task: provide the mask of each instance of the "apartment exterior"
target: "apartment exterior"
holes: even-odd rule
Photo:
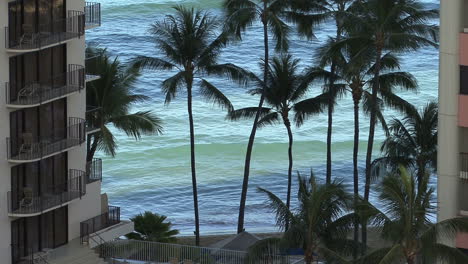
[[[468,0],[441,0],[440,5],[440,65],[439,88],[439,110],[438,177],[438,221],[458,216],[468,216],[468,113],[468,17],[466,13],[468,6]],[[468,252],[468,234],[458,234],[456,241],[444,241]]]
[[[99,78],[86,73],[85,30],[101,25],[100,3],[88,3],[83,0],[0,0],[0,23],[4,28],[0,33],[0,77],[6,91],[0,93],[0,148],[0,235],[0,263],[55,263],[47,258],[56,250],[78,240],[83,244],[94,245],[114,239],[131,231],[133,227],[132,223],[120,221],[120,209],[109,206],[105,195],[101,195],[101,160],[86,162],[86,141],[88,133],[95,133],[100,131],[86,120],[95,109],[86,105],[86,83]]]

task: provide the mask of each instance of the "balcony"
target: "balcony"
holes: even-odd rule
[[[97,158],[96,158],[92,161],[87,163],[86,169],[87,181],[88,184],[98,181],[102,181],[102,160]]]
[[[78,38],[84,35],[85,23],[85,16],[84,12],[76,11],[69,11],[69,17],[64,19],[56,20],[46,24],[24,24],[19,28],[13,28],[5,27],[5,43],[7,52],[16,53],[24,53],[37,51],[48,48],[65,43],[73,39]]]
[[[68,66],[68,71],[52,78],[46,81],[40,81],[23,84],[15,83],[6,83],[6,104],[8,108],[17,109],[36,107],[68,96],[85,88],[85,82],[84,67],[80,65],[75,65],[73,64]]]
[[[100,3],[90,2],[86,2],[85,9],[85,28],[86,30],[101,26],[101,5]]]
[[[101,128],[100,125],[100,120],[102,109],[101,107],[89,106],[87,106],[86,115],[86,133],[89,134],[93,134],[99,132]]]
[[[101,244],[106,242],[111,241],[119,237],[130,233],[134,231],[134,226],[133,222],[129,221],[121,221],[120,216],[120,208],[113,206],[108,206],[107,211],[102,214],[87,220],[80,223],[80,240],[82,244],[88,244],[91,249]]]
[[[54,129],[50,131],[50,135],[44,136],[33,136],[33,133],[27,132],[23,133],[20,138],[7,138],[7,158],[10,163],[23,163],[34,162],[66,151],[85,142],[86,137],[85,128],[85,119],[70,117],[68,127]]]
[[[50,186],[39,192],[35,191],[32,187],[26,187],[19,191],[12,191],[8,192],[8,212],[10,217],[29,217],[39,215],[66,205],[72,201],[80,198],[86,193],[85,172],[78,170],[74,170],[70,169],[66,183]]]
[[[86,56],[85,62],[86,74],[86,82],[90,82],[92,81],[99,80],[101,77],[93,71],[96,71],[99,67],[98,65],[100,58],[101,60],[101,56],[99,55],[87,53]]]

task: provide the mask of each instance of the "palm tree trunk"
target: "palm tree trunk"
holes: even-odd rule
[[[359,105],[362,95],[362,91],[357,88],[353,90],[354,115],[354,138],[353,161],[353,168],[354,190],[354,201],[355,205],[357,204],[359,195],[359,176],[358,165],[359,143],[359,135],[360,131],[359,122]],[[356,220],[354,223],[354,241],[359,243],[359,221]],[[358,256],[357,252],[354,252],[354,258],[356,259]]]
[[[332,153],[331,149],[332,141],[332,133],[333,127],[332,129],[333,123],[333,103],[334,105],[333,99],[331,95],[329,95],[328,102],[328,118],[327,139],[327,163],[326,182],[328,185],[329,183],[330,185],[332,176],[331,177],[332,163]],[[330,81],[330,86],[333,86],[332,81]]]
[[[286,115],[284,118],[284,123],[287,129],[289,141],[288,154],[289,161],[288,174],[288,183],[287,196],[287,200],[286,204],[288,209],[290,208],[291,198],[292,179],[293,159],[292,151],[293,143],[293,136],[291,128],[291,124],[289,119]],[[286,226],[286,230],[288,229],[289,225],[287,222]]]
[[[194,215],[195,213],[195,228],[196,246],[200,246],[200,230],[199,217],[198,198],[197,183],[195,163],[195,137],[193,116],[192,107],[192,91],[193,79],[189,79],[191,80],[187,80],[187,100],[188,106],[189,122],[190,130],[191,164],[192,183],[193,187]]]
[[[370,191],[371,170],[372,156],[373,146],[374,142],[376,119],[376,108],[377,96],[379,88],[379,84],[381,64],[381,60],[382,52],[383,48],[378,47],[376,54],[376,60],[374,78],[374,82],[372,88],[372,108],[370,116],[370,124],[368,142],[366,160],[365,183],[365,190],[364,197],[365,201],[369,201]],[[363,248],[365,249],[367,245],[367,223],[363,223],[362,234],[362,240]]]
[[[97,135],[92,135],[94,136],[90,136],[88,141],[87,158],[86,157],[87,162],[91,162],[93,160],[96,150],[97,152],[98,143],[99,139]],[[93,140],[89,140],[92,138],[93,138]]]
[[[332,143],[333,122],[334,102],[334,98],[330,93],[328,100],[328,117],[327,140],[327,163],[326,168],[327,166],[326,177],[326,183],[329,184],[331,183],[332,175],[332,149],[331,151]],[[331,94],[332,87],[334,86],[335,80],[334,76],[336,71],[336,63],[333,58],[331,65],[331,70],[330,68],[331,76],[329,83],[329,91]],[[336,38],[338,42],[341,38],[342,27],[340,26],[338,21],[336,21],[336,29],[337,27]]]
[[[239,211],[238,224],[237,233],[240,233],[244,231],[244,222],[245,210],[247,195],[249,179],[251,158],[253,147],[254,142],[262,108],[265,100],[263,91],[259,103],[259,109],[256,114],[250,135],[246,153],[245,163],[244,170],[244,174],[241,197]],[[264,34],[265,60],[265,64],[268,65],[269,61],[269,50],[268,29],[268,25],[266,19],[266,13],[264,13],[262,18]],[[264,74],[264,83],[267,84],[268,74],[268,67],[265,67]],[[264,12],[267,12],[267,2],[268,1],[264,0]]]

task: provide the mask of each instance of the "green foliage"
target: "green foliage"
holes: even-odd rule
[[[93,62],[88,65],[87,71],[93,74],[100,76],[100,79],[87,83],[87,105],[101,109],[87,121],[93,123],[94,127],[100,128],[99,132],[94,133],[89,136],[88,144],[89,144],[87,161],[92,160],[96,150],[101,150],[108,155],[115,156],[118,145],[115,138],[110,129],[111,125],[112,126],[137,140],[141,138],[142,134],[158,134],[162,133],[162,121],[153,113],[149,111],[139,111],[131,114],[131,108],[138,104],[149,101],[149,97],[136,93],[134,85],[140,75],[140,71],[134,67],[122,65],[118,58],[112,59],[106,50],[87,48],[88,56],[94,57]]]
[[[438,108],[437,103],[432,102],[427,104],[420,113],[413,107],[412,111],[409,111],[403,119],[394,118],[390,123],[389,128],[390,133],[381,146],[383,157],[375,160],[373,165],[377,174],[381,166],[392,171],[397,171],[400,165],[415,171],[418,176],[418,182],[421,182],[426,174],[436,170],[437,158],[437,142]]]
[[[443,260],[449,263],[468,263],[468,257],[456,248],[441,244],[441,240],[453,240],[455,235],[459,232],[468,232],[468,219],[461,217],[449,219],[436,223],[431,222],[431,217],[435,216],[436,210],[434,203],[434,189],[428,186],[428,178],[427,174],[418,186],[416,178],[409,174],[402,166],[398,173],[389,175],[384,178],[378,189],[380,202],[383,206],[382,211],[368,204],[361,207],[361,212],[372,216],[372,223],[380,228],[381,238],[391,243],[390,247],[376,250],[363,257],[357,263],[372,263],[381,264],[405,262],[411,264],[417,260],[423,263],[436,263]]]
[[[355,216],[352,214],[348,215],[345,213],[352,208],[353,197],[346,192],[344,186],[341,182],[335,181],[329,184],[321,184],[317,182],[313,173],[310,178],[298,176],[299,189],[298,194],[298,206],[294,209],[288,209],[281,199],[269,191],[259,188],[259,191],[267,195],[269,201],[268,206],[276,214],[276,225],[280,230],[285,231],[281,240],[262,243],[263,247],[258,246],[251,249],[250,254],[254,256],[262,256],[261,252],[266,251],[265,247],[276,247],[281,249],[296,248],[302,248],[305,253],[306,263],[310,263],[314,258],[314,254],[321,253],[324,257],[336,259],[340,255],[349,255],[359,246],[346,238],[353,220]],[[289,229],[285,230],[288,225]]]
[[[140,240],[156,242],[169,243],[173,243],[177,241],[177,239],[175,236],[179,234],[179,230],[172,229],[172,222],[165,222],[167,217],[163,215],[160,215],[147,211],[143,214],[139,214],[129,220],[134,221],[135,232],[127,235],[127,238],[136,240]]]

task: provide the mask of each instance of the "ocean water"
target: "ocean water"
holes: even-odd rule
[[[151,100],[135,107],[132,111],[151,110],[164,120],[164,134],[160,136],[152,135],[143,137],[142,141],[135,141],[114,129],[119,145],[117,157],[113,158],[103,156],[103,192],[108,193],[111,204],[121,206],[123,217],[127,218],[146,210],[166,215],[176,228],[183,234],[191,234],[194,229],[191,179],[189,157],[189,134],[185,95],[181,94],[168,106],[164,105],[164,96],[159,89],[161,81],[170,76],[167,72],[147,72],[143,74],[136,86],[138,92],[149,96]],[[200,98],[195,91],[194,98],[194,111],[196,138],[196,152],[201,228],[202,234],[232,232],[236,230],[238,208],[243,174],[244,156],[252,121],[232,122],[225,120],[225,112]],[[114,55],[125,61],[137,55],[160,56],[147,31],[153,22],[164,18],[174,4],[188,4],[208,10],[215,15],[221,15],[220,0],[102,0],[102,26],[87,32],[87,42],[106,48]],[[282,125],[262,128],[257,134],[252,160],[250,184],[247,203],[245,226],[248,231],[275,231],[274,216],[264,205],[265,197],[255,190],[259,186],[272,191],[282,198],[286,197],[287,171],[287,132]],[[294,170],[307,176],[312,168],[318,178],[323,179],[325,173],[327,116],[323,114],[312,118],[299,128],[294,128]],[[415,53],[402,55],[402,69],[411,72],[418,80],[420,88],[418,93],[401,92],[401,96],[420,107],[438,98],[438,50],[431,48],[425,48]],[[349,96],[339,101],[334,118],[333,151],[333,177],[341,179],[348,184],[352,184],[352,163],[353,129],[352,101]],[[258,64],[263,53],[261,25],[255,25],[246,34],[243,41],[225,49],[220,62],[233,63],[253,71],[259,71]],[[302,65],[313,65],[313,50],[335,30],[328,23],[317,29],[317,39],[310,43],[294,35],[291,39],[291,52],[301,60]],[[236,108],[258,105],[258,98],[247,95],[245,90],[225,80],[210,78],[229,98]],[[368,125],[368,118],[361,116],[360,170],[363,175]],[[379,156],[379,144],[385,136],[379,129],[376,138],[375,156]],[[438,8],[438,0],[425,0],[428,8]],[[386,118],[399,117],[398,113],[388,108]],[[321,87],[312,87],[311,95],[317,94]],[[378,204],[374,193],[371,200]],[[294,179],[293,194],[297,191]]]

